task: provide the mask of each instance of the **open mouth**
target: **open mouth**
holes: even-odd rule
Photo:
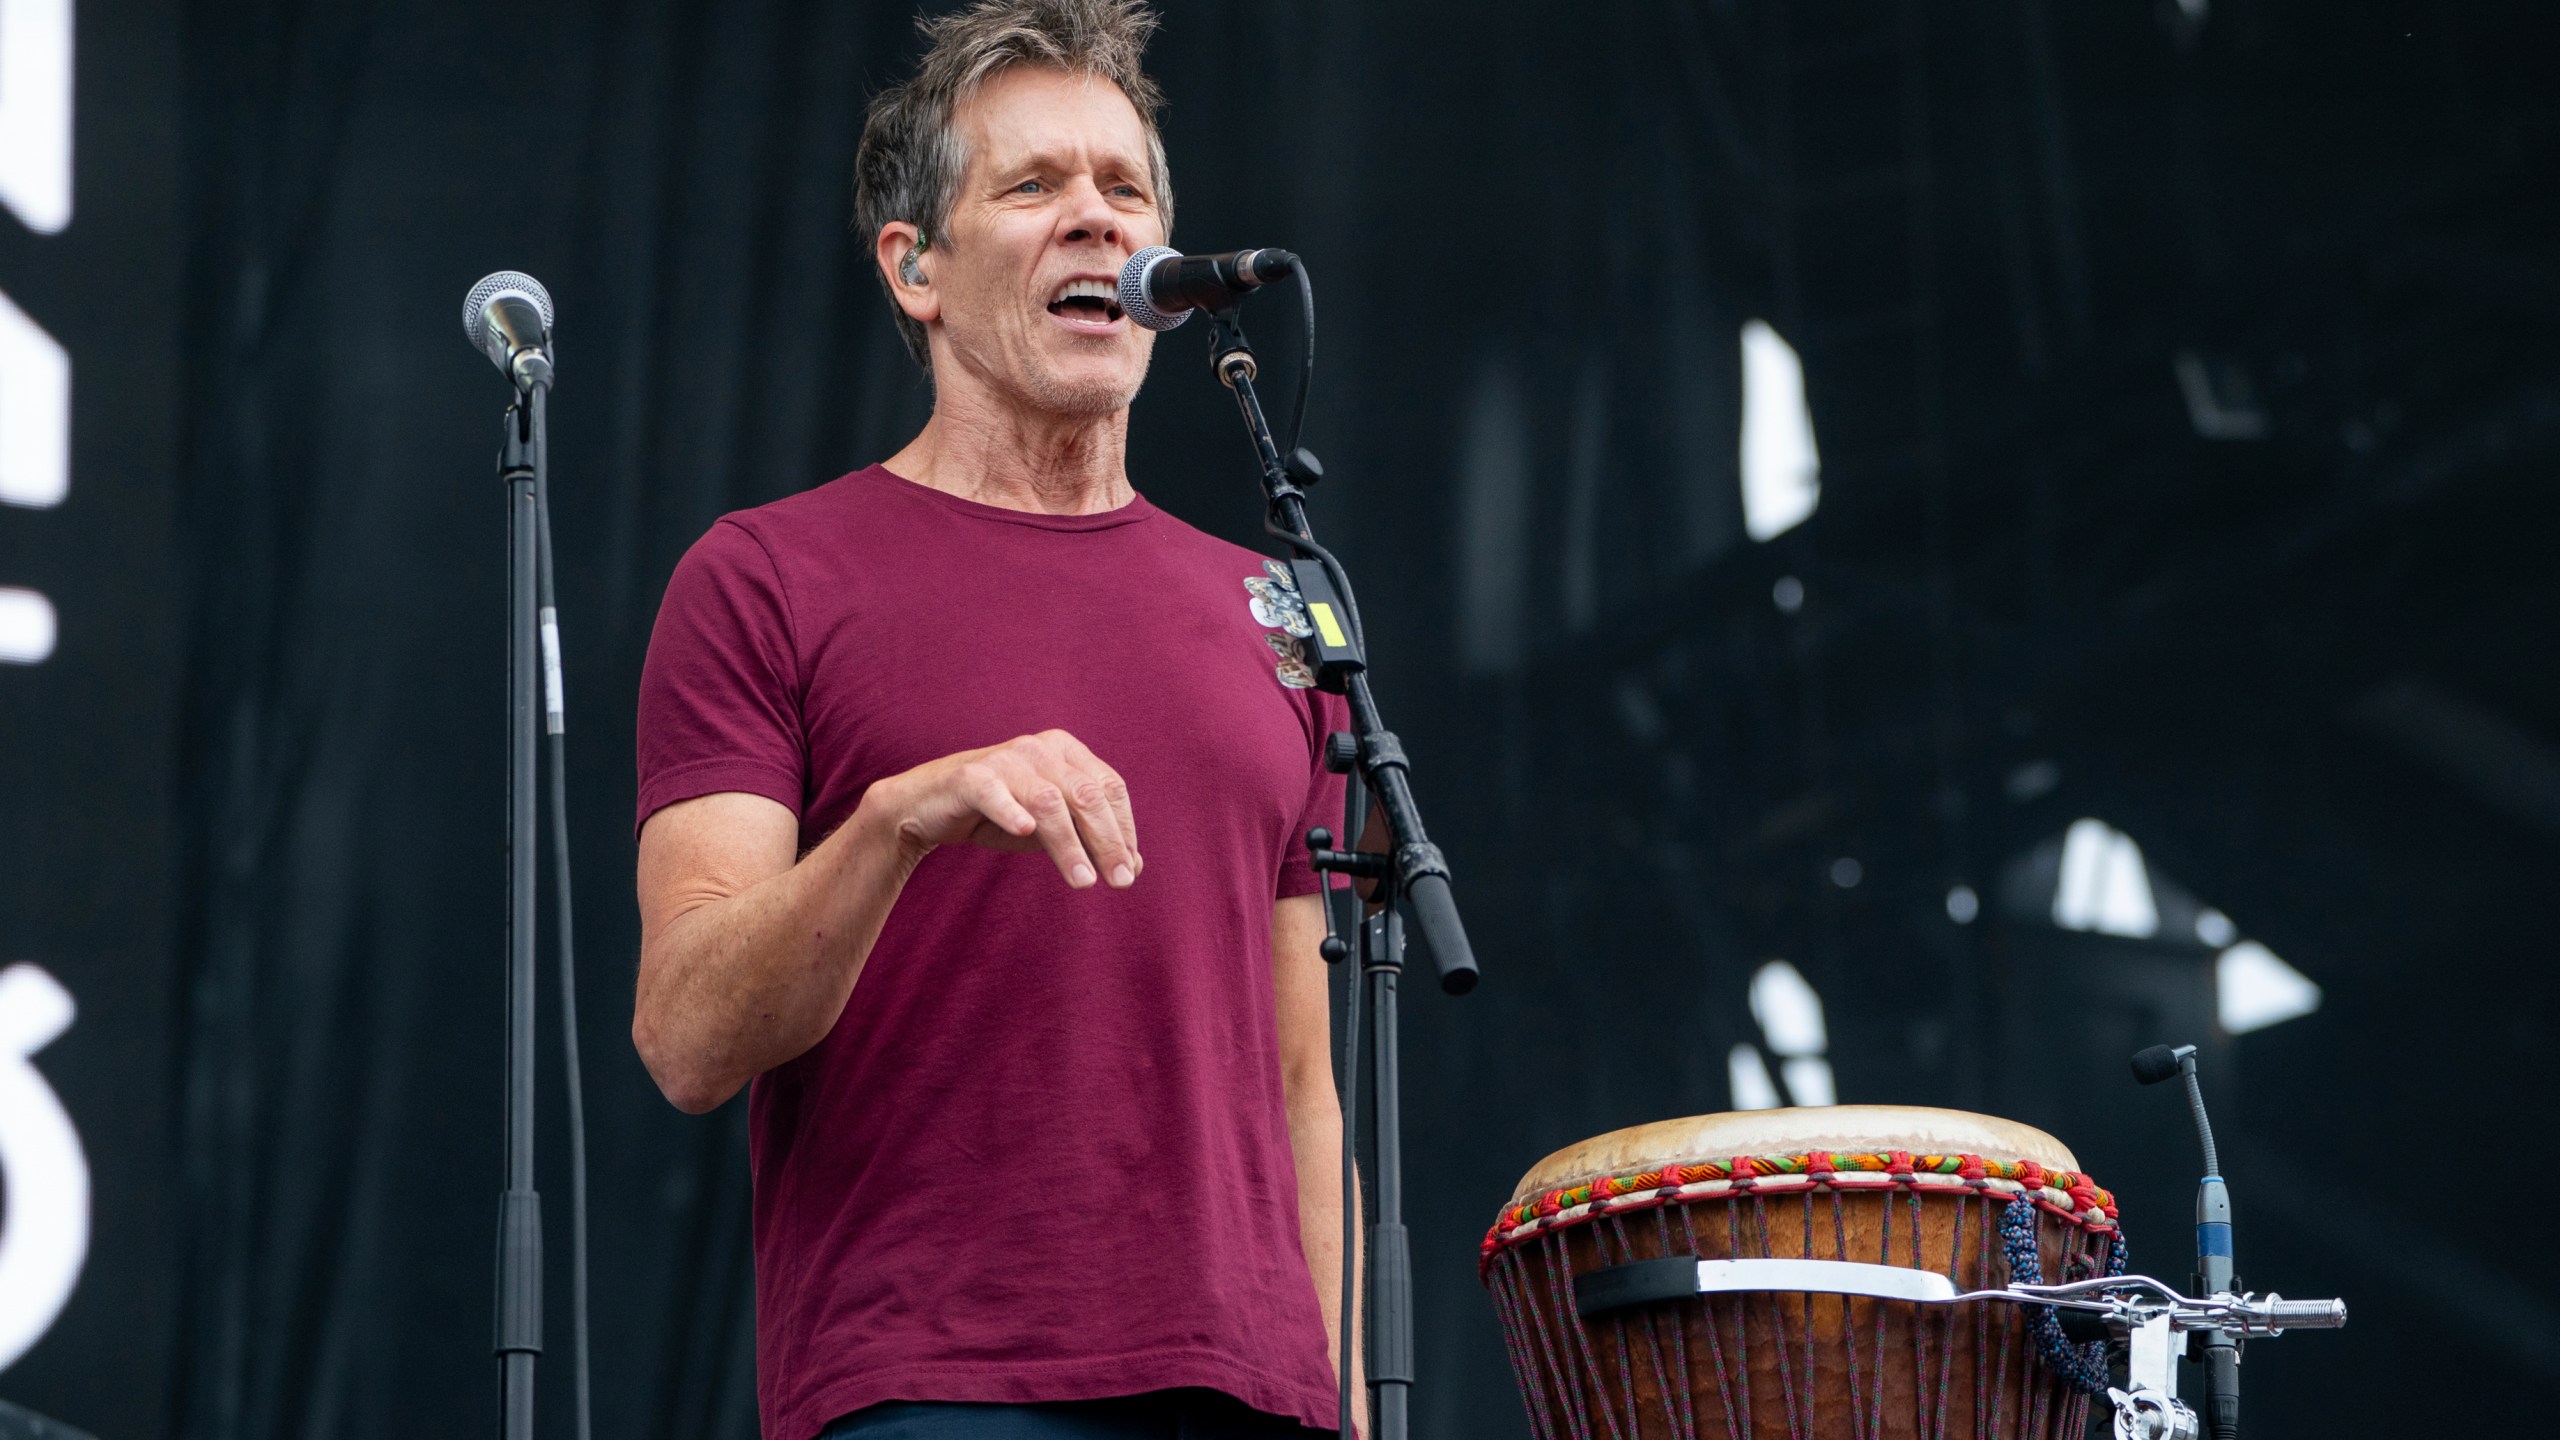
[[[1123,312],[1117,302],[1115,289],[1111,282],[1093,279],[1065,281],[1047,307],[1049,313],[1074,322],[1096,325],[1106,325],[1123,319]]]

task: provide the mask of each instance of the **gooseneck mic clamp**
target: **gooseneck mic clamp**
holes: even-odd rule
[[[1202,258],[1192,272],[1161,266],[1197,283],[1149,285],[1148,251],[1134,257],[1121,283],[1122,297],[1208,316],[1212,372],[1232,392],[1254,449],[1267,505],[1265,531],[1301,557],[1287,566],[1307,614],[1307,662],[1319,687],[1345,696],[1353,729],[1327,737],[1327,767],[1355,777],[1346,794],[1345,850],[1322,828],[1308,834],[1311,862],[1327,885],[1325,960],[1337,963],[1353,953],[1335,931],[1330,877],[1339,873],[1368,883],[1376,911],[1358,924],[1358,973],[1348,987],[1343,1086],[1357,1098],[1363,989],[1369,1008],[1375,1218],[1368,1232],[1370,1379],[1376,1440],[1406,1440],[1415,1345],[1410,1250],[1402,1209],[1398,1011],[1406,928],[1418,934],[1446,994],[1465,994],[1480,976],[1450,889],[1450,868],[1425,829],[1409,777],[1410,760],[1398,737],[1386,727],[1370,685],[1364,637],[1351,584],[1339,560],[1312,537],[1303,489],[1324,474],[1314,456],[1295,446],[1284,460],[1253,385],[1259,368],[1237,316],[1243,298],[1267,279],[1295,275],[1305,309],[1309,365],[1313,342],[1312,284],[1300,259],[1281,250]],[[1360,1217],[1355,1161],[1358,1105],[1346,1101],[1344,1111],[1343,1284],[1338,1365],[1342,1434],[1352,1434],[1355,1243]],[[1384,855],[1359,850],[1372,795],[1386,823],[1390,846]],[[1303,420],[1305,393],[1303,369],[1297,416]]]
[[[2144,1085],[2155,1084],[2175,1076],[2182,1077],[2203,1153],[2205,1174],[2200,1182],[2197,1204],[2197,1290],[2205,1296],[2220,1296],[2235,1291],[2232,1210],[2198,1076],[2195,1046],[2152,1046],[2136,1054],[2131,1061],[2133,1076]],[[2226,1328],[2197,1330],[2205,1372],[2206,1420],[2212,1440],[2237,1440],[2239,1399],[2239,1338]]]

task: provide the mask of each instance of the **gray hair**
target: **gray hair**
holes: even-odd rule
[[[1159,215],[1169,235],[1174,211],[1169,171],[1155,117],[1164,97],[1140,66],[1144,47],[1160,22],[1144,0],[981,0],[952,14],[916,22],[931,44],[913,76],[873,97],[856,159],[855,226],[875,247],[882,228],[894,220],[914,224],[926,246],[944,240],[949,211],[969,159],[954,126],[955,111],[991,77],[1015,66],[1032,65],[1097,76],[1115,83],[1139,112]],[[901,309],[887,274],[877,275],[911,356],[929,371],[931,363],[925,328]]]

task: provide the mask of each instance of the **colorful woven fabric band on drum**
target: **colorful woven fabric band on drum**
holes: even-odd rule
[[[1571,1226],[1599,1216],[1740,1193],[1775,1195],[1825,1189],[1845,1191],[1909,1190],[1950,1194],[1967,1191],[2027,1199],[2042,1209],[2092,1232],[2115,1230],[2118,1216],[2114,1197],[2083,1173],[2048,1169],[2032,1161],[2008,1162],[1978,1156],[1813,1152],[1704,1162],[1602,1178],[1550,1191],[1503,1211],[1480,1246],[1480,1268],[1499,1248],[1550,1230]]]

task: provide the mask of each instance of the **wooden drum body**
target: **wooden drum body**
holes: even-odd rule
[[[1709,1115],[1615,1132],[1550,1155],[1527,1175],[1484,1241],[1482,1262],[1538,1440],[1952,1440],[2062,1440],[2083,1434],[2093,1389],[2103,1394],[2102,1351],[2066,1343],[2048,1312],[2000,1302],[1940,1305],[1804,1294],[1723,1294],[1625,1309],[1582,1320],[1575,1311],[1573,1277],[1614,1264],[1669,1257],[1847,1260],[1937,1270],[1965,1290],[2121,1273],[2123,1258],[2112,1197],[2089,1181],[2060,1142],[2025,1125],[1960,1112],[1881,1106],[1838,1106]]]

